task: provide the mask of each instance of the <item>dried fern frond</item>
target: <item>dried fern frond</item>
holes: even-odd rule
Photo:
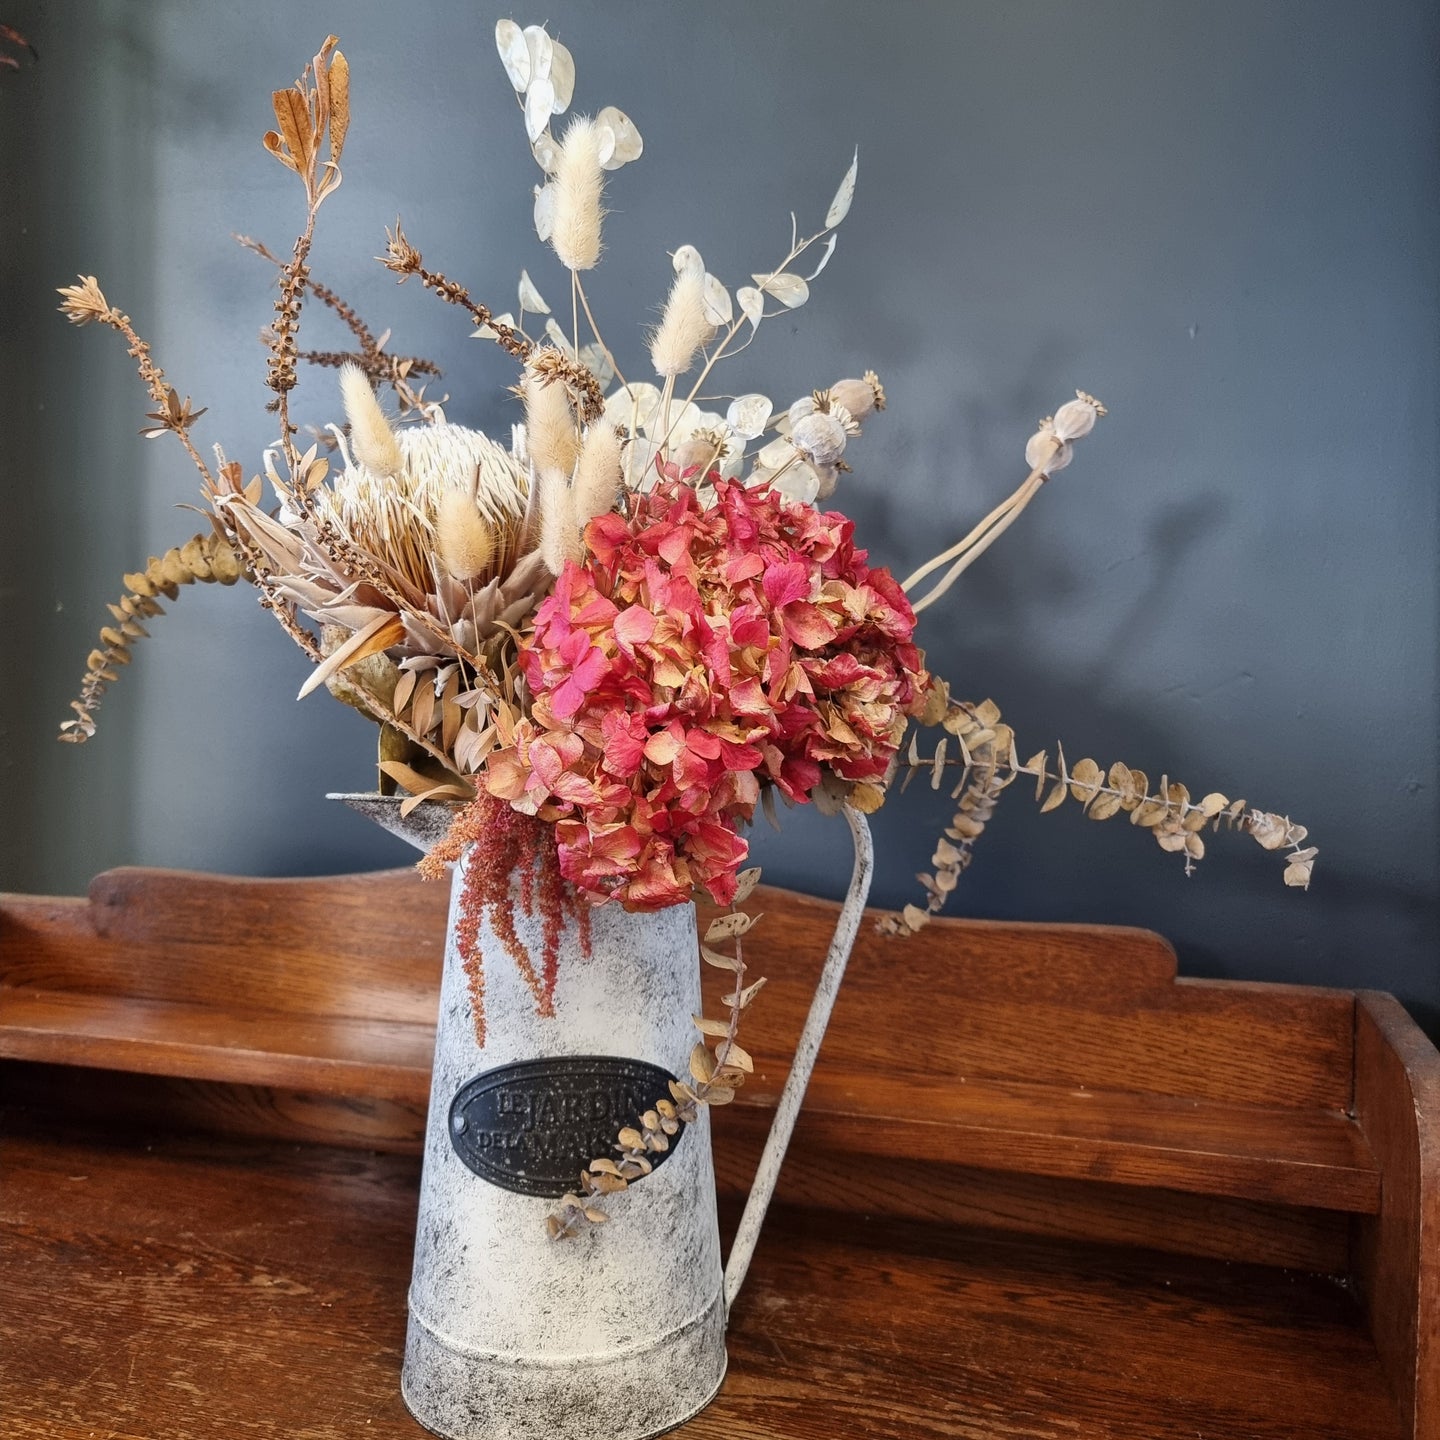
[[[198,535],[160,557],[151,557],[144,570],[124,576],[126,591],[118,603],[109,605],[115,623],[99,630],[100,646],[90,652],[79,697],[70,703],[76,717],[61,723],[59,739],[81,744],[96,732],[95,714],[106,686],[118,680],[118,667],[130,664],[132,643],[149,635],[141,620],[165,613],[156,596],[177,599],[180,587],[197,582],[231,585],[248,573],[245,557],[214,531]]]
[[[918,877],[928,896],[926,906],[907,905],[899,915],[882,918],[878,928],[889,934],[914,934],[941,908],[970,859],[973,842],[983,830],[1000,792],[1022,776],[1033,778],[1043,814],[1073,798],[1091,820],[1105,820],[1124,813],[1132,824],[1149,831],[1163,851],[1182,854],[1187,876],[1205,853],[1202,830],[1226,828],[1250,835],[1264,850],[1285,851],[1284,884],[1307,889],[1318,848],[1302,846],[1308,831],[1288,817],[1256,809],[1214,790],[1193,801],[1187,787],[1164,776],[1152,791],[1147,774],[1117,761],[1106,771],[1089,757],[1069,766],[1060,747],[1053,769],[1044,750],[1022,763],[1017,760],[1013,731],[1000,722],[1000,710],[989,700],[978,705],[951,702],[939,685],[940,702],[922,717],[922,723],[939,725],[956,738],[965,772],[953,792],[962,802],[931,860],[936,870]],[[897,767],[911,774],[929,769],[937,785],[947,762],[943,738],[932,757],[922,757],[913,736],[907,756]]]

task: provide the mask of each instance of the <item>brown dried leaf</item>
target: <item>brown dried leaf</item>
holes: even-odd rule
[[[723,1037],[729,1034],[729,1026],[728,1022],[708,1018],[701,1016],[692,1016],[692,1021],[697,1029],[704,1035],[715,1037]]]
[[[735,907],[742,906],[750,896],[761,877],[761,867],[755,866],[740,871],[737,877],[737,889],[731,904]]]
[[[739,971],[740,963],[737,958],[706,946],[701,946],[701,955],[705,962],[713,966],[734,971]]]
[[[1069,792],[1066,782],[1062,779],[1055,784],[1041,807],[1041,814],[1046,813],[1056,808],[1063,803]]]
[[[735,1066],[747,1074],[753,1073],[754,1067],[753,1060],[749,1053],[738,1044],[732,1041],[725,1049],[723,1065],[728,1066]]]
[[[689,1057],[689,1072],[701,1084],[707,1084],[713,1077],[715,1070],[715,1063],[712,1054],[703,1042],[697,1042]],[[691,1098],[699,1098],[691,1092]]]
[[[1104,820],[1112,817],[1121,809],[1122,801],[1122,795],[1111,793],[1102,793],[1097,795],[1086,811],[1087,816],[1094,820]]]
[[[709,924],[704,938],[707,944],[712,944],[743,935],[748,932],[760,917],[753,917],[740,912],[733,912],[716,918]]]

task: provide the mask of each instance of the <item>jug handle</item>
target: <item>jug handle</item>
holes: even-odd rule
[[[789,1072],[724,1271],[724,1298],[727,1317],[749,1268],[763,1220],[775,1190],[783,1157],[793,1132],[805,1092],[856,936],[870,890],[874,866],[873,842],[866,816],[848,805],[842,809],[851,831],[855,857],[851,880]]]

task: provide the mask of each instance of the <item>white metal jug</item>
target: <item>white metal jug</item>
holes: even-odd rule
[[[592,912],[589,957],[583,956],[574,920],[566,920],[551,1016],[537,1015],[534,994],[486,922],[479,933],[485,976],[483,1044],[479,1041],[455,926],[465,861],[455,867],[426,1139],[402,1387],[406,1404],[423,1426],[452,1440],[641,1440],[682,1423],[712,1400],[725,1375],[725,1317],[746,1270],[868,893],[871,868],[869,833],[862,816],[847,810],[857,848],[853,881],[728,1264],[722,1271],[707,1110],[681,1130],[655,1168],[608,1205],[613,1219],[558,1242],[548,1238],[545,1222],[588,1158],[606,1154],[618,1130],[666,1095],[666,1079],[685,1076],[701,1005],[699,956],[693,905],[633,915],[612,904]],[[438,816],[400,817],[397,800],[343,795],[344,801],[423,849],[439,838]],[[538,957],[543,919],[516,906],[514,920],[521,946]]]

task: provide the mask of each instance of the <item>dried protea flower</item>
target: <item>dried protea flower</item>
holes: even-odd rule
[[[550,242],[561,262],[571,270],[587,270],[594,267],[600,259],[602,212],[601,200],[604,177],[601,161],[602,131],[593,119],[581,116],[572,120],[556,152]]]

